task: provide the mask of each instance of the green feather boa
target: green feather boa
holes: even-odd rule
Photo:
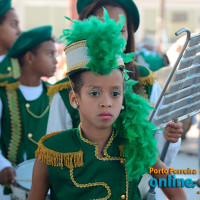
[[[151,123],[147,120],[148,115],[151,108],[148,102],[141,97],[136,94],[132,92],[132,86],[137,81],[129,80],[125,82],[124,106],[125,108],[120,114],[114,124],[114,127],[122,138],[124,139],[124,154],[126,161],[125,165],[127,169],[128,176],[128,180],[131,181],[134,179],[139,179],[143,174],[148,173],[149,168],[154,165],[157,159],[157,154],[156,141],[153,136],[155,133],[155,125]]]

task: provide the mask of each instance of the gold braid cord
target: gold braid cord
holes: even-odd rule
[[[0,83],[0,87],[5,87],[8,83],[8,81],[5,81]]]
[[[13,76],[9,74],[0,74],[0,78],[8,78]]]
[[[28,113],[33,117],[37,119],[40,119],[41,118],[49,111],[52,99],[52,96],[50,96],[49,99],[49,104],[48,105],[43,112],[39,115],[34,114],[30,109],[30,104],[27,103],[25,106]]]
[[[125,164],[125,158],[123,157],[110,157],[112,156],[108,155],[107,151],[112,142],[114,138],[114,131],[113,129],[112,134],[106,146],[103,151],[103,152],[105,156],[106,157],[99,157],[98,154],[98,145],[94,142],[91,141],[87,139],[82,136],[81,128],[81,124],[79,124],[79,132],[81,140],[82,140],[87,143],[91,145],[95,146],[95,155],[98,160],[109,161],[120,161],[121,164]],[[125,167],[124,166],[125,170],[126,184],[126,200],[128,200],[129,186],[127,171]],[[122,145],[119,146],[120,156],[122,155],[123,156],[123,152],[124,148]],[[105,199],[106,200],[107,198],[108,197],[104,198],[103,199],[103,200]],[[86,186],[89,187],[91,186]],[[85,185],[87,185],[86,183]]]
[[[6,85],[6,91],[8,100],[8,104],[10,112],[11,122],[11,140],[9,144],[8,153],[8,158],[10,162],[14,164],[15,163],[17,162],[17,153],[19,145],[21,138],[22,131],[21,128],[21,121],[19,109],[17,98],[17,94],[16,89],[17,89],[19,85],[19,81],[15,83]]]
[[[111,192],[110,188],[106,183],[102,182],[91,183],[83,184],[79,184],[74,180],[73,169],[72,167],[70,170],[70,176],[72,181],[75,186],[79,188],[83,188],[92,187],[101,186],[105,187],[108,193],[108,195],[104,198],[92,199],[95,200],[106,200],[111,196]]]
[[[47,148],[43,145],[43,141],[61,132],[61,131],[59,132],[54,132],[50,134],[43,136],[38,143],[38,148],[35,153],[35,155],[38,159],[38,160],[42,161],[48,165],[62,167],[64,166],[68,168],[75,168],[83,166],[83,151],[74,152],[68,153],[63,153],[57,152]]]
[[[110,157],[107,152],[107,150],[111,144],[114,138],[114,131],[112,131],[112,133],[111,137],[108,142],[106,146],[103,151],[103,152],[106,157],[99,157],[98,154],[98,145],[96,143],[89,140],[83,137],[81,131],[81,125],[79,125],[79,132],[81,140],[82,140],[87,143],[93,146],[95,146],[95,155],[98,160],[111,161],[111,160],[114,161],[114,160],[116,161],[117,160],[125,162],[125,158],[117,157]]]
[[[13,78],[15,78],[16,79],[20,77],[21,73],[21,67],[20,67],[18,59],[15,59],[11,58],[11,62],[12,68]]]
[[[129,182],[127,181],[128,179],[128,175],[126,167],[125,169],[126,179],[126,200],[128,200],[129,192]]]

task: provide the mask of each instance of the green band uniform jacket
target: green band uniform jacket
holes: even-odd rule
[[[35,157],[34,153],[37,148],[37,144],[34,143],[28,139],[28,134],[32,134],[32,139],[37,142],[38,142],[45,133],[47,124],[49,109],[49,105],[50,101],[47,95],[47,83],[43,82],[42,83],[43,90],[41,94],[37,99],[30,101],[26,100],[19,88],[20,82],[12,78],[7,78],[9,79],[4,79],[4,81],[0,83],[0,98],[2,103],[1,124],[1,134],[0,141],[1,149],[3,156],[7,158],[12,164],[18,164],[24,161],[24,153],[27,159],[31,159]]]
[[[54,200],[79,199],[80,200],[99,199],[106,200],[104,199],[116,200],[120,199],[135,200],[141,199],[139,191],[137,186],[139,181],[134,181],[128,182],[126,170],[124,165],[126,160],[122,157],[123,151],[122,141],[120,137],[115,135],[114,131],[113,131],[109,140],[102,153],[102,157],[98,156],[97,144],[85,138],[78,128],[60,132],[56,132],[45,136],[40,140],[36,156],[39,160],[43,161],[48,165],[48,169],[51,193],[51,199]]]

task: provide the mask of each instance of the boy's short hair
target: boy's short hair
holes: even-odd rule
[[[11,10],[15,10],[12,8],[7,11],[2,15],[0,15],[0,25],[3,24],[4,21],[6,20],[8,11]]]
[[[0,16],[0,25],[3,24],[3,23],[6,18],[6,13],[4,13],[4,14]]]
[[[35,47],[33,47],[30,51],[35,55],[36,55],[38,50],[40,47],[42,43],[41,43]],[[51,38],[43,42],[50,41],[55,42],[55,41],[54,37],[51,37]]]

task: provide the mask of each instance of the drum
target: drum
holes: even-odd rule
[[[16,183],[13,185],[11,185],[12,195],[12,200],[26,200],[28,196],[29,192],[31,188],[32,180],[32,173],[35,159],[30,159],[32,160],[28,160],[20,164],[15,168],[16,172]],[[46,199],[47,200],[49,200],[50,199],[49,194]]]

